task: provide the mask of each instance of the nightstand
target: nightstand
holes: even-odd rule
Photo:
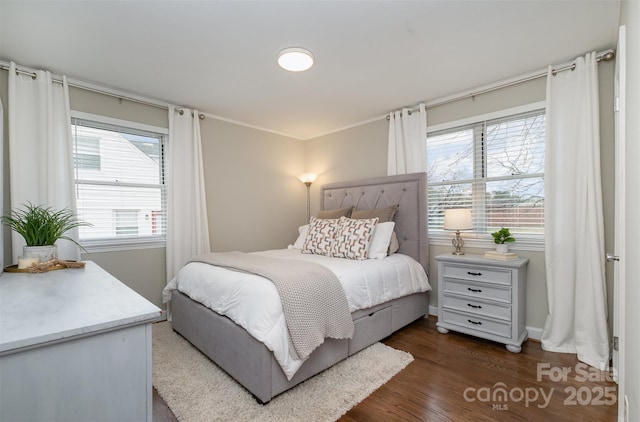
[[[487,259],[480,255],[461,255],[443,254],[435,257],[438,263],[438,317],[437,328],[440,333],[447,333],[451,330],[503,343],[509,351],[516,353],[521,352],[521,346],[528,336],[526,328],[526,278],[528,259],[522,258],[506,261]]]

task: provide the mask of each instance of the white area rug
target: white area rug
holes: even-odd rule
[[[160,395],[179,420],[187,422],[218,421],[303,421],[307,422],[334,421],[382,385],[411,362],[414,358],[408,353],[377,343],[275,398],[266,405],[259,405],[251,394],[179,335],[173,332],[168,322],[153,324],[153,383]]]

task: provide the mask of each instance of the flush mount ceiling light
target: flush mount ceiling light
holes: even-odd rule
[[[302,48],[295,47],[291,48],[287,48],[280,51],[277,56],[278,65],[282,68],[289,71],[296,72],[305,71],[312,67],[314,60],[313,54],[309,51]]]

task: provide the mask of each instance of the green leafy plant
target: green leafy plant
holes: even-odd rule
[[[501,244],[515,242],[515,238],[511,236],[509,229],[504,227],[499,230],[491,234],[494,240],[494,243],[499,244]]]
[[[45,207],[42,205],[35,206],[29,202],[20,209],[14,210],[8,215],[0,217],[1,221],[23,237],[28,246],[45,246],[52,245],[59,239],[63,239],[71,241],[84,250],[84,249],[78,242],[63,234],[76,227],[92,225],[85,222],[79,221],[74,214],[69,209],[54,210],[50,207]]]

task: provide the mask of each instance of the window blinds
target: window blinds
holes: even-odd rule
[[[545,127],[544,110],[537,111],[494,120],[481,121],[474,124],[429,134],[427,140],[429,223],[429,230],[443,230],[444,208],[471,208],[475,232],[492,232],[502,227],[509,227],[512,232],[542,234],[544,229],[544,145]]]
[[[166,193],[164,179],[163,153],[165,137],[161,134],[120,127],[112,125],[73,118],[72,123],[74,154],[77,210],[79,219],[92,223],[90,227],[80,227],[80,241],[108,241],[129,240],[139,238],[164,238],[166,223]]]

